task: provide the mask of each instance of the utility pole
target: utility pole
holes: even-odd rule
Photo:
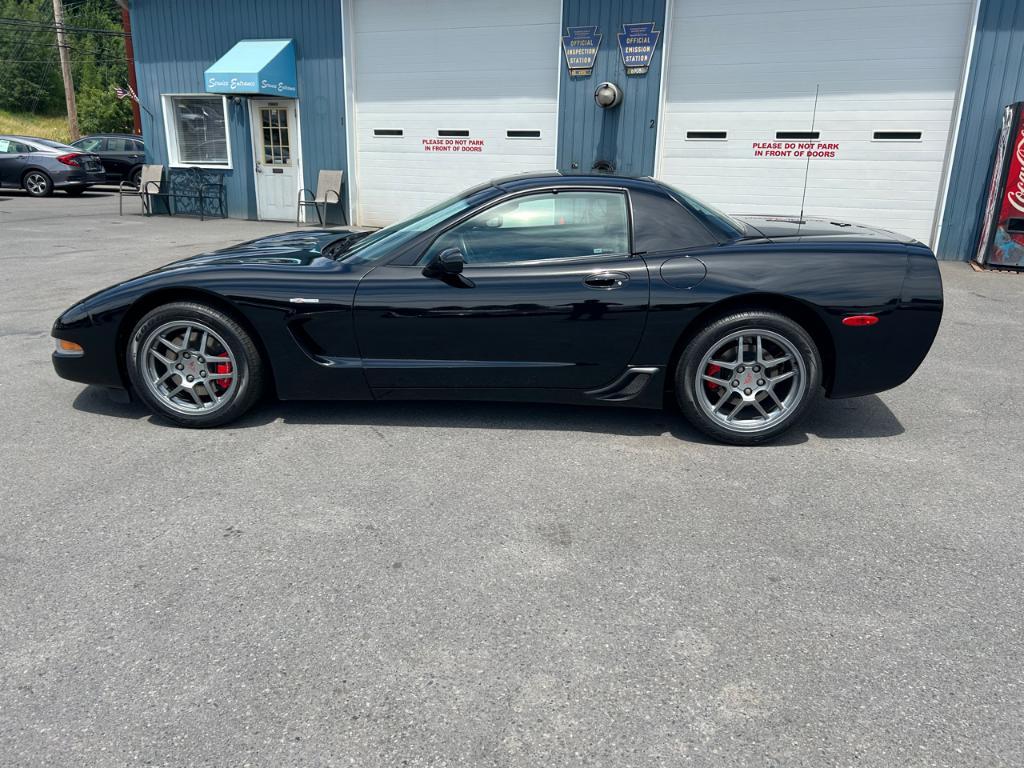
[[[131,101],[134,125],[134,133],[138,135],[142,134],[140,109],[137,101],[138,87],[135,67],[133,43],[131,31],[129,11],[127,7],[121,6],[122,27],[125,34],[125,45],[126,61],[129,85],[133,93]]]
[[[74,87],[69,55],[64,26],[64,17],[62,0],[53,0],[53,8],[57,39],[57,45],[59,53],[65,93],[70,141],[74,141],[80,138]]]

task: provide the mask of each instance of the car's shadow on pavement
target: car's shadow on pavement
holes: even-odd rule
[[[658,436],[668,434],[683,441],[706,444],[714,442],[689,426],[674,407],[661,411],[615,407],[491,402],[425,401],[380,402],[368,401],[270,402],[260,403],[251,413],[229,426],[234,429],[259,427],[279,421],[289,425],[358,425],[378,427],[536,430],[585,432],[629,436]],[[854,399],[831,401],[820,398],[802,423],[768,445],[785,446],[806,442],[810,434],[827,439],[893,437],[905,431],[898,419],[879,397],[873,395]],[[146,419],[156,426],[173,426],[168,420],[152,415],[140,402],[116,403],[99,387],[86,387],[74,400],[73,407],[79,411],[133,420]]]

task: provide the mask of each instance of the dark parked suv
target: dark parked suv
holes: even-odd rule
[[[143,140],[140,136],[129,134],[108,133],[89,135],[74,142],[73,146],[83,151],[98,155],[103,166],[108,182],[130,181],[137,188],[142,166],[145,161],[145,150]]]
[[[62,189],[70,195],[79,195],[90,186],[104,182],[105,178],[99,157],[68,145],[46,139],[14,135],[0,135],[0,187],[25,189],[31,195],[39,197],[50,195],[54,189]]]

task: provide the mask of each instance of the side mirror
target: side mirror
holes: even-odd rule
[[[446,249],[438,254],[431,262],[428,266],[429,273],[437,275],[454,276],[462,273],[465,265],[465,258],[463,253],[456,247]]]

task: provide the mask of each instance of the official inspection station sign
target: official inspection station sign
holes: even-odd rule
[[[578,27],[567,27],[567,35],[562,37],[563,49],[570,76],[586,77],[591,75],[602,37],[597,26],[582,26]]]

